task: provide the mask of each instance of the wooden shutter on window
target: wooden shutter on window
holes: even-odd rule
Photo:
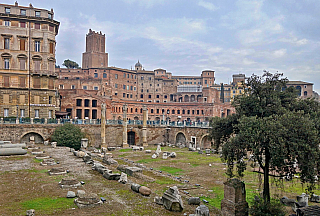
[[[50,42],[50,53],[53,54],[54,52],[54,43]]]
[[[4,76],[4,87],[10,87],[10,81],[9,76]]]
[[[20,77],[20,87],[25,88],[26,85],[25,84],[26,80],[25,77]]]
[[[26,60],[27,59],[22,59],[18,60],[20,61],[20,70],[25,70]]]
[[[48,88],[50,89],[54,89],[54,84],[53,79],[49,79],[49,83]]]
[[[39,60],[35,60],[34,63],[34,71],[38,72],[39,70],[40,72],[40,61]]]
[[[38,77],[33,77],[33,87],[36,88],[40,88],[41,87],[40,82],[40,78]]]
[[[26,40],[24,39],[20,39],[20,50],[25,50],[25,44]]]

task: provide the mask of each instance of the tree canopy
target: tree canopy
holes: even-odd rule
[[[84,136],[84,134],[82,133],[80,128],[72,124],[68,123],[65,124],[56,128],[52,136],[51,135],[51,140],[58,143],[56,144],[59,146],[64,146],[68,147],[73,148],[78,151],[81,147],[81,140]]]
[[[65,59],[62,65],[69,69],[79,69],[80,68],[78,64],[79,63],[77,63],[74,61],[67,59],[66,61]]]
[[[318,102],[311,99],[307,99],[303,100],[298,97],[294,88],[286,88],[287,79],[281,78],[283,74],[265,72],[262,76],[252,75],[244,85],[246,89],[244,94],[236,97],[233,102],[237,114],[223,118],[214,118],[211,122],[211,136],[215,142],[216,148],[222,145],[222,155],[228,166],[227,174],[230,178],[234,176],[234,166],[236,167],[237,175],[242,177],[247,165],[244,159],[248,154],[252,154],[254,159],[258,164],[264,176],[263,193],[263,197],[265,201],[269,202],[270,198],[269,177],[271,173],[278,177],[291,177],[296,174],[300,174],[301,181],[310,183],[311,187],[314,185],[316,179],[319,174],[320,156],[319,151],[320,135],[319,131],[320,127],[320,106]]]

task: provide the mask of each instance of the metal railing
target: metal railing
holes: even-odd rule
[[[51,119],[41,118],[23,118],[3,117],[5,118],[0,118],[0,124],[63,124],[67,123],[83,125],[100,125],[101,123],[101,119],[55,119],[49,118]],[[181,121],[165,121],[161,120],[155,121],[148,120],[147,122],[147,126],[152,126],[157,127],[155,126],[185,127],[209,127],[209,122],[203,122]],[[106,125],[123,125],[125,121],[121,120],[106,120]],[[136,125],[140,126],[144,125],[142,120],[128,120],[127,123],[128,126],[133,125],[131,126]]]

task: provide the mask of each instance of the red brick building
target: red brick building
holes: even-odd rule
[[[100,118],[101,112],[101,103],[107,103],[107,108],[106,119],[122,119],[123,113],[123,105],[127,103],[127,116],[128,120],[142,120],[142,106],[147,104],[148,112],[148,119],[154,121],[162,120],[181,121],[207,121],[214,116],[225,116],[232,113],[233,109],[229,103],[221,103],[219,97],[220,92],[213,87],[215,80],[214,71],[210,70],[202,71],[201,76],[175,76],[163,69],[156,69],[153,71],[148,71],[144,70],[142,65],[138,60],[133,70],[112,67],[108,67],[108,55],[105,51],[105,37],[102,33],[95,32],[90,29],[86,37],[86,50],[83,54],[82,69],[69,69],[63,68],[59,69],[58,87],[61,100],[61,111],[69,112],[71,118],[87,119],[95,119]]]

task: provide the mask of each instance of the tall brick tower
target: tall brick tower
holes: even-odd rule
[[[89,28],[89,32],[86,36],[86,51],[83,55],[82,62],[82,67],[83,69],[92,68],[103,68],[108,67],[108,53],[105,53],[105,34],[100,33],[93,31]]]

